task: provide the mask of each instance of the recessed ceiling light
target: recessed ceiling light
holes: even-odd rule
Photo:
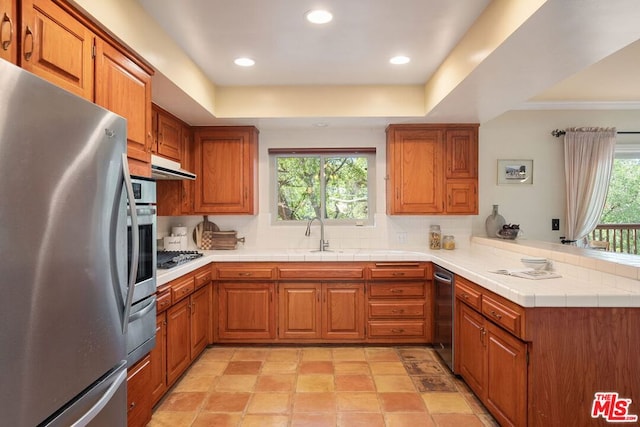
[[[245,67],[249,67],[255,65],[255,61],[253,59],[245,57],[241,57],[234,60],[234,63],[239,66]]]
[[[333,19],[333,15],[329,11],[323,10],[312,10],[307,12],[305,16],[308,21],[315,24],[325,24],[329,22]]]
[[[409,63],[411,59],[409,57],[400,55],[399,56],[395,56],[391,58],[390,58],[389,62],[392,64],[397,65],[403,65]]]

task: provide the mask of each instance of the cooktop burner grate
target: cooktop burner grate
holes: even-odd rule
[[[203,254],[196,251],[157,251],[157,268],[162,269],[169,269],[188,262],[203,256]]]

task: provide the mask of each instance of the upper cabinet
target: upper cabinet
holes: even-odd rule
[[[0,58],[4,59],[13,63],[17,63],[17,34],[19,30],[17,27],[18,23],[17,16],[16,0],[0,0]]]
[[[208,127],[196,128],[194,135],[194,158],[195,172],[197,176],[194,187],[194,214],[253,214],[257,213],[258,204],[257,199],[258,194],[257,177],[258,170],[257,161],[258,131],[255,127],[247,126],[232,126],[228,127]]]
[[[49,0],[23,0],[22,9],[21,53],[19,62],[22,67],[71,92],[91,101],[94,101],[94,74],[93,51],[95,36],[93,32],[68,12]]]
[[[477,180],[478,148],[478,125],[474,124],[417,124],[413,125],[390,125],[387,130],[387,214],[414,215],[421,214],[477,214],[478,205]]]
[[[127,120],[127,150],[130,172],[135,175],[150,176],[151,130],[151,77],[153,70],[92,21],[72,7],[68,2],[59,0],[0,0],[0,56],[45,79],[58,86],[114,112]],[[21,22],[21,29],[15,28],[17,22]]]
[[[183,133],[189,133],[189,129],[179,120],[172,115],[153,104],[153,138],[152,151],[159,155],[177,162],[183,163]]]
[[[99,38],[96,42],[96,103],[118,114],[127,119],[127,154],[130,160],[130,170],[132,174],[143,176],[150,176],[150,161],[152,140],[151,79],[151,73],[122,52]]]

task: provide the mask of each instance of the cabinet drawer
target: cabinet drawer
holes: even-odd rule
[[[489,319],[502,326],[511,332],[519,336],[521,332],[522,313],[517,312],[509,308],[488,296],[484,295],[482,302],[482,313]]]
[[[166,289],[166,290],[158,294],[156,302],[156,311],[158,314],[162,312],[171,306],[172,302],[172,295],[170,289]]]
[[[338,279],[364,279],[364,268],[360,267],[317,268],[301,267],[285,267],[283,268],[279,268],[280,278],[285,279],[317,279],[321,280]]]
[[[195,284],[195,288],[196,290],[212,281],[212,277],[211,270],[208,266],[207,268],[202,270],[196,271],[195,275],[194,276]]]
[[[459,282],[461,281],[459,277],[456,277],[455,292],[455,296],[477,310],[481,310],[482,294],[474,289]]]
[[[406,297],[417,298],[425,296],[425,289],[424,282],[410,283],[386,283],[373,283],[369,285],[369,292],[370,298],[390,298],[388,297],[399,298]]]
[[[172,304],[174,304],[180,300],[194,292],[195,288],[194,277],[193,276],[182,279],[179,279],[172,283],[171,288]]]
[[[392,338],[397,337],[425,337],[425,322],[414,321],[412,322],[369,322],[369,337],[373,337],[377,338],[384,337]]]
[[[425,312],[425,304],[421,301],[414,302],[399,303],[385,302],[369,302],[369,318],[373,319],[376,318],[424,318]]]
[[[405,267],[375,267],[370,269],[370,274],[372,279],[412,279],[427,278],[427,270],[425,266],[416,266],[414,267],[409,266]]]
[[[222,267],[217,269],[217,278],[226,280],[239,279],[245,280],[250,279],[275,279],[275,269],[270,267],[258,268],[250,267],[252,268],[232,267]]]

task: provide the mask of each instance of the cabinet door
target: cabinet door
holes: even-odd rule
[[[456,333],[455,352],[456,366],[458,366],[458,372],[473,391],[482,399],[485,393],[486,375],[487,375],[486,366],[485,349],[486,335],[485,322],[483,316],[471,309],[465,304],[456,301]]]
[[[167,312],[167,383],[169,386],[184,372],[191,362],[190,353],[190,329],[191,325],[189,304],[190,300],[188,297],[173,306]]]
[[[167,330],[166,311],[157,315],[156,330],[156,345],[150,354],[151,360],[151,394],[152,404],[155,405],[164,394],[167,389],[166,373],[167,371],[167,354],[166,350],[167,338]]]
[[[151,101],[151,76],[142,68],[118,50],[99,38],[96,42],[97,51],[96,66],[96,103],[109,110],[127,119],[127,156],[134,161],[130,165],[132,174],[150,176],[150,160],[152,132]]]
[[[211,289],[210,285],[206,285],[191,295],[191,360],[195,359],[206,347],[208,343],[209,331],[211,320],[210,311]]]
[[[95,36],[90,30],[68,13],[50,0],[22,0],[22,49],[20,64],[23,68],[75,94],[91,101],[94,101],[94,60],[92,55],[93,51]]]
[[[412,129],[389,129],[387,137],[387,214],[413,214],[440,213],[444,211],[444,145],[443,134],[442,130]]]
[[[526,344],[498,327],[486,321],[488,333],[486,337],[487,366],[488,374],[486,388],[486,399],[485,404],[502,426],[517,426],[526,425],[527,415],[527,365],[526,358],[527,348]]]
[[[323,304],[322,337],[327,339],[348,340],[357,340],[364,339],[365,311],[364,284],[360,283],[352,284],[337,284],[328,283],[323,285]]]
[[[452,214],[478,214],[478,209],[477,202],[478,198],[477,193],[477,180],[473,179],[466,180],[448,180],[446,184],[446,212]]]
[[[152,409],[150,388],[151,382],[151,367],[150,356],[147,355],[128,370],[127,385],[127,427],[144,427],[150,422]]]
[[[317,339],[321,337],[321,305],[320,301],[321,295],[321,285],[312,283],[281,283],[279,289],[279,338]]]
[[[4,59],[15,64],[17,63],[17,38],[19,33],[17,27],[18,23],[17,18],[17,9],[15,0],[0,0],[0,58]]]
[[[448,129],[446,132],[446,178],[477,178],[478,150],[477,128],[475,126],[471,128],[459,129]]]
[[[157,154],[180,163],[182,160],[181,156],[182,134],[182,124],[170,116],[162,112],[159,112],[157,118]]]
[[[205,128],[195,132],[195,171],[197,175],[195,186],[194,208],[195,213],[240,214],[255,214],[257,209],[257,186],[255,181],[257,172],[257,130],[252,127],[222,127],[218,128]]]
[[[236,340],[275,339],[275,311],[273,298],[274,288],[274,283],[235,283],[219,282],[217,286],[218,296],[218,335],[221,340],[227,339]]]

